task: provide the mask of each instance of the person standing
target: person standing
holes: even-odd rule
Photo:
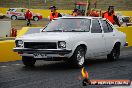
[[[103,13],[102,17],[108,19],[112,24],[116,24],[115,23],[120,27],[121,26],[119,22],[117,17],[114,12],[114,6],[109,6],[108,11],[107,11],[104,13]]]
[[[62,17],[62,15],[56,11],[56,7],[54,6],[52,6],[48,9],[51,9],[50,16],[50,21],[51,21],[55,18]]]
[[[26,14],[25,12],[25,18],[27,21],[27,26],[31,25],[32,13],[30,10],[27,10]]]
[[[78,16],[78,12],[77,14],[78,10],[79,9],[74,9],[73,14],[72,12],[72,16]]]

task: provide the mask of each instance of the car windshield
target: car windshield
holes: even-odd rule
[[[90,19],[82,18],[59,18],[61,19],[57,19],[52,21],[44,28],[42,32],[82,32],[86,31],[89,32],[90,26]]]

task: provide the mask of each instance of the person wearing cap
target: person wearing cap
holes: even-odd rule
[[[74,9],[72,15],[73,16],[82,16],[82,14],[80,10],[76,9]]]
[[[51,21],[55,18],[62,17],[62,15],[56,11],[56,7],[54,6],[52,6],[48,9],[51,9],[50,16],[50,21]]]
[[[78,12],[77,14],[78,10],[79,9],[74,9],[73,14],[72,12],[72,16],[78,16]]]
[[[104,13],[103,13],[102,17],[108,19],[112,24],[116,24],[115,23],[120,27],[121,26],[119,22],[117,17],[114,12],[114,6],[109,6],[108,11],[107,11]]]

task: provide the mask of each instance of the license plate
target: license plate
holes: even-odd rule
[[[33,56],[34,54],[34,58],[47,58],[47,55],[46,54],[34,53]]]

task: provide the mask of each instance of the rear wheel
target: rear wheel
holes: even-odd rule
[[[72,57],[71,56],[72,62],[73,63],[75,67],[82,67],[84,65],[85,57],[85,48],[81,46],[78,46],[75,51]]]
[[[110,61],[114,61],[119,59],[120,53],[120,44],[116,44],[112,50],[110,54],[107,55],[107,59]]]
[[[34,17],[33,18],[34,21],[38,21],[40,19],[36,16]]]
[[[23,64],[26,66],[34,66],[34,65],[36,61],[35,59],[31,57],[27,57],[23,56],[22,59]]]

